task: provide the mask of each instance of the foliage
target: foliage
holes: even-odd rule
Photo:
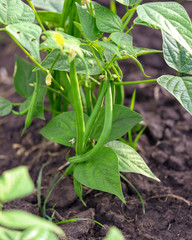
[[[32,193],[34,189],[34,185],[29,175],[26,167],[21,166],[11,170],[5,171],[0,177],[0,226],[1,224],[0,231],[0,239],[6,240],[25,239],[32,239],[37,240],[42,239],[46,240],[50,239],[57,240],[56,234],[60,236],[63,239],[65,235],[61,229],[53,223],[48,221],[44,219],[23,211],[21,210],[1,210],[4,203],[26,196]]]
[[[82,202],[82,185],[95,189],[111,193],[115,195],[125,202],[121,187],[121,172],[132,172],[144,175],[158,181],[160,181],[151,171],[136,151],[127,144],[122,142],[122,138],[127,132],[131,133],[133,127],[138,125],[142,120],[142,116],[131,109],[123,105],[124,99],[124,85],[156,82],[174,95],[188,112],[192,114],[192,93],[191,89],[192,77],[188,76],[182,77],[183,74],[191,75],[192,35],[192,24],[184,8],[176,2],[162,2],[141,4],[142,1],[117,0],[127,10],[122,19],[116,13],[115,0],[112,5],[112,10],[105,7],[94,1],[85,1],[73,0],[58,1],[54,0],[28,0],[29,6],[20,0],[0,0],[0,22],[3,26],[0,31],[5,31],[25,53],[35,65],[33,65],[17,56],[16,69],[14,76],[14,86],[18,94],[25,98],[24,103],[12,103],[4,98],[0,98],[0,115],[3,116],[11,112],[17,115],[27,115],[23,132],[31,125],[33,117],[44,118],[44,111],[52,112],[53,119],[40,131],[45,138],[63,145],[75,148],[75,155],[67,159],[70,164],[66,170],[65,175],[73,174],[75,190]],[[142,73],[146,77],[143,67],[138,59],[139,55],[162,52],[155,49],[146,49],[133,46],[133,37],[130,32],[137,24],[161,30],[163,38],[163,52],[165,61],[169,66],[177,71],[177,76],[161,76],[157,79],[142,80],[134,82],[124,82],[122,72],[118,64],[119,60],[132,59],[137,63]],[[44,99],[48,95],[50,109],[44,108]],[[137,15],[133,22],[133,26],[129,24],[136,11]],[[43,60],[39,57],[42,50],[46,56]],[[134,142],[134,147],[143,130],[141,130]],[[35,7],[42,9],[36,12]],[[35,18],[39,25],[34,22]]]

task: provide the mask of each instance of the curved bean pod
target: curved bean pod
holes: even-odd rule
[[[112,125],[113,112],[112,95],[111,89],[111,85],[110,83],[106,93],[105,100],[105,117],[104,126],[101,134],[96,145],[89,151],[84,154],[75,156],[68,159],[69,162],[74,163],[79,163],[87,161],[94,157],[104,145],[106,142],[110,134]]]

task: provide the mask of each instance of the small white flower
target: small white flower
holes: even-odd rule
[[[75,143],[75,138],[73,138],[70,140],[68,141],[71,142],[73,146]]]
[[[50,73],[46,76],[46,85],[49,86],[50,86],[52,81],[52,77]]]

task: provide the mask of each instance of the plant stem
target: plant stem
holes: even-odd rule
[[[52,71],[54,66],[59,58],[61,54],[61,52],[59,52],[52,64],[49,70],[50,74]]]
[[[73,1],[74,0],[68,0],[64,1],[62,12],[61,20],[60,23],[60,27],[64,28],[66,20],[67,20],[68,15],[70,8],[70,6]]]
[[[71,90],[72,89],[73,100],[75,108],[76,114],[77,126],[77,130],[76,149],[76,153],[77,155],[81,154],[83,149],[84,143],[84,138],[85,126],[83,113],[83,109],[81,97],[80,92],[79,83],[77,78],[75,62],[75,58],[71,63],[70,68]]]
[[[24,115],[28,112],[29,108],[26,108],[23,112],[19,112],[12,110],[12,113],[17,116],[19,116]]]
[[[50,112],[55,114],[59,114],[61,113],[53,109],[44,108],[44,111]]]
[[[94,78],[90,76],[89,75],[89,79],[98,85],[102,84]]]
[[[23,103],[12,103],[13,108],[14,107],[19,106]]]
[[[127,56],[118,57],[114,59],[114,62],[119,60],[128,59],[130,58],[136,62],[139,67],[141,71],[145,77],[150,77],[146,75],[143,68],[142,64],[140,63],[138,59],[131,55],[127,54]],[[110,65],[109,67],[111,67]]]
[[[102,73],[104,70],[99,61],[94,51],[92,46],[90,44],[89,46],[91,51],[99,67]]]
[[[32,0],[27,0],[30,6],[31,7],[35,14],[35,16],[37,20],[43,31],[43,32],[46,31],[46,30],[43,25],[41,19],[40,19],[36,10],[32,2],[30,1]]]
[[[157,79],[151,79],[149,80],[143,80],[137,81],[123,82],[117,82],[113,83],[117,86],[118,85],[132,85],[146,83],[152,83],[157,82]]]
[[[51,91],[61,96],[67,101],[69,102],[69,99],[61,92],[51,87],[45,86],[46,85],[41,85],[41,87],[46,88]],[[59,86],[60,86],[60,85],[59,84]]]
[[[15,39],[9,32],[5,30],[7,33],[11,38],[22,50],[31,60],[34,64],[40,68],[45,74],[48,74],[49,73],[47,69],[43,68],[37,61],[36,59],[32,57],[28,51]]]

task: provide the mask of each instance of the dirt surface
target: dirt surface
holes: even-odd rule
[[[47,205],[47,214],[52,215],[52,206],[56,203],[55,212],[55,217],[59,220],[79,217],[93,219],[103,224],[104,228],[90,221],[81,221],[74,223],[68,223],[61,226],[66,233],[69,240],[91,240],[104,238],[110,226],[117,226],[123,233],[126,240],[192,240],[192,234],[192,149],[192,118],[182,107],[179,103],[157,84],[136,86],[137,92],[135,110],[142,114],[147,127],[138,144],[138,151],[154,173],[162,182],[157,182],[140,175],[132,174],[124,174],[129,181],[136,187],[143,197],[147,212],[143,214],[141,203],[136,193],[126,183],[122,182],[123,191],[127,204],[123,204],[116,196],[84,188],[84,200],[88,207],[84,207],[73,190],[73,183],[70,177],[63,179],[54,190]],[[24,124],[24,118],[10,115],[0,119],[0,173],[8,169],[21,165],[27,165],[35,183],[42,163],[51,162],[44,170],[42,186],[42,200],[44,200],[50,185],[59,169],[66,163],[65,157],[69,149],[43,139],[39,132],[45,121],[35,120],[30,128],[21,139],[20,135]],[[9,75],[13,70],[13,60],[5,50],[8,44],[0,45],[4,59],[0,61],[0,95],[16,102],[21,100],[14,92]],[[168,68],[163,61],[161,53],[140,58],[147,74],[154,78],[166,74],[174,73],[174,71]],[[134,30],[135,45],[145,47],[161,49],[161,41],[160,32],[138,27]],[[4,208],[14,208],[23,209],[38,215],[36,191],[32,196],[6,204]],[[144,79],[138,67],[132,62],[121,63],[124,74],[124,81],[130,81]],[[134,86],[126,87],[126,96],[125,105],[129,106]],[[188,12],[192,12],[192,3],[186,1],[185,7]],[[9,68],[6,72],[5,66]]]

